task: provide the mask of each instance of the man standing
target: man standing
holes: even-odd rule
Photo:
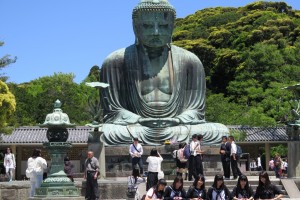
[[[190,144],[190,149],[189,166],[189,176],[188,178],[190,182],[192,180],[192,176],[194,176],[195,179],[199,174],[203,175],[203,170],[201,156],[200,154],[202,153],[200,146],[200,143],[199,143],[197,134],[193,134],[195,135],[192,135],[192,141]],[[201,170],[202,168],[202,172]]]
[[[231,146],[230,142],[227,141],[227,136],[223,136],[222,139],[222,143],[220,149],[221,159],[225,180],[229,180],[230,178],[230,158],[231,150]]]
[[[143,153],[143,149],[141,144],[138,143],[138,138],[134,138],[133,144],[131,144],[129,150],[129,154],[131,155],[132,159],[132,168],[133,170],[138,163],[140,170],[140,174],[143,174],[143,164],[142,159],[141,157]]]
[[[85,170],[84,179],[86,179],[86,190],[85,199],[88,200],[99,200],[99,196],[98,185],[97,179],[99,174],[99,161],[94,157],[94,153],[92,151],[88,151],[87,156],[87,158],[85,162]]]
[[[231,144],[231,152],[230,157],[231,155],[230,159],[233,176],[233,179],[237,179],[238,177],[238,176],[242,175],[242,174],[238,166],[238,163],[239,159],[237,155],[237,147],[234,141],[234,137],[233,136],[229,136],[229,141]]]

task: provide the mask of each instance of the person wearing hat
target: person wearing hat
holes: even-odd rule
[[[140,170],[140,174],[143,174],[143,164],[141,156],[143,155],[143,148],[141,144],[139,144],[138,139],[139,138],[135,138],[134,137],[133,142],[130,146],[129,151],[130,156],[131,154],[132,162],[132,169],[133,169],[138,165]]]

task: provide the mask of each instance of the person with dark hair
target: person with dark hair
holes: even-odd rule
[[[138,185],[141,183],[145,182],[145,178],[141,177],[140,178],[140,174],[139,169],[135,168],[132,171],[132,175],[130,176],[128,176],[128,188],[127,197],[130,198],[134,198],[134,200],[140,200],[140,195],[138,189]]]
[[[242,174],[238,166],[239,157],[237,155],[237,147],[235,143],[234,138],[233,136],[229,136],[228,139],[229,137],[229,141],[231,144],[231,154],[230,152],[231,157],[230,159],[233,176],[233,179],[237,179],[238,177],[238,176],[242,175]]]
[[[200,147],[200,144],[198,140],[198,136],[199,135],[195,134],[193,135],[192,136],[192,140],[190,144],[190,151],[191,153],[189,159],[189,173],[188,177],[189,181],[191,181],[193,176],[195,178],[197,175],[202,174],[203,176],[203,166],[201,169],[202,163],[201,156],[200,154],[202,151]],[[202,172],[201,170],[202,168]]]
[[[39,149],[34,149],[31,157],[29,158],[27,162],[26,177],[30,179],[31,189],[30,193],[30,197],[33,197],[35,193],[35,189],[40,187],[42,183],[43,179],[43,174],[45,169],[46,171],[47,167],[47,163],[45,159],[41,157],[41,150]]]
[[[65,156],[64,161],[64,172],[66,173],[68,178],[73,182],[74,182],[74,176],[73,178],[74,174],[74,166],[72,162],[70,160],[68,156]]]
[[[152,187],[148,190],[147,191],[146,195],[143,196],[146,197],[141,199],[148,200],[163,200],[163,196],[165,188],[167,184],[166,180],[164,179],[160,179],[157,184],[153,187]]]
[[[184,188],[183,187],[183,178],[180,176],[176,176],[174,180],[172,185],[169,186],[165,188],[164,196],[164,200],[169,200],[182,199],[186,199],[186,192]]]
[[[179,148],[176,152],[177,156],[176,154],[176,162],[177,172],[177,176],[183,176],[183,174],[185,171],[185,170],[187,163],[187,159],[185,159],[183,153],[184,155],[184,149],[187,144],[184,142],[179,144]],[[187,174],[186,177],[187,179]]]
[[[142,158],[143,152],[143,148],[141,144],[139,144],[138,139],[139,138],[134,138],[132,143],[129,148],[129,154],[131,155],[132,161],[132,169],[134,169],[138,163],[138,165],[140,169],[140,173],[143,174],[143,165]]]
[[[85,162],[85,168],[84,179],[86,179],[86,190],[85,199],[88,200],[99,200],[99,194],[98,183],[97,179],[99,174],[99,162],[97,158],[95,157],[94,156],[94,152],[92,151],[88,151],[87,154],[87,158]]]
[[[13,173],[16,167],[16,163],[14,153],[13,155],[12,151],[10,147],[7,147],[6,152],[4,157],[4,161],[3,164],[5,168],[7,177],[8,177],[8,181],[10,181],[11,182],[13,178]]]
[[[216,176],[215,174],[213,185],[208,189],[207,196],[207,200],[218,200],[220,199],[225,200],[229,200],[230,198],[230,193],[228,189],[224,183],[224,180],[222,175],[221,174],[217,174]]]
[[[279,153],[276,153],[274,159],[274,167],[276,178],[280,178],[281,174],[281,169],[282,161],[281,157]]]
[[[146,189],[147,191],[152,187],[157,184],[158,180],[158,173],[161,169],[160,170],[161,163],[163,160],[163,159],[159,153],[158,153],[157,149],[152,149],[150,153],[150,155],[146,160],[146,161],[148,164],[148,169],[147,180]]]
[[[254,197],[255,200],[258,199],[276,199],[274,200],[281,199],[283,196],[283,192],[275,185],[271,183],[268,173],[265,171],[261,171],[259,174],[259,183],[256,189],[256,191]]]
[[[207,193],[205,187],[205,179],[203,175],[198,175],[195,179],[192,186],[189,189],[186,197],[192,200],[205,200],[206,198]]]
[[[221,158],[222,166],[224,174],[225,180],[230,180],[230,159],[231,149],[231,145],[229,141],[227,141],[227,136],[222,136],[222,143],[220,149]]]
[[[204,175],[203,170],[203,161],[204,157],[203,144],[203,137],[205,137],[201,134],[197,135],[197,138],[199,143],[199,147],[200,151],[198,151],[198,154],[200,155],[200,159],[199,166],[200,164],[199,168],[200,172],[199,170],[199,174]]]
[[[247,176],[243,175],[241,175],[238,179],[237,185],[234,187],[232,193],[231,193],[233,200],[243,199],[248,200],[253,200],[254,198],[254,193],[252,188],[248,181],[248,180]]]

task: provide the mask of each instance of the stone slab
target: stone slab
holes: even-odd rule
[[[85,200],[85,198],[83,197],[31,197],[33,198],[28,198],[28,200],[72,200],[70,199],[75,200]]]

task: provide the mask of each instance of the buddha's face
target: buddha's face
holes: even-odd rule
[[[170,43],[174,25],[174,16],[172,13],[166,12],[140,12],[137,17],[134,21],[134,30],[139,42],[140,43],[148,47],[160,47],[164,46],[168,43]]]

